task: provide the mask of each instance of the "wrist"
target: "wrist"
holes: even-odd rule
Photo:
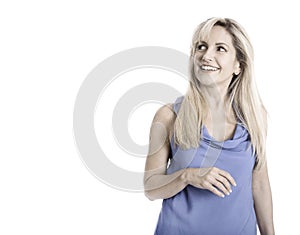
[[[183,170],[183,171],[181,175],[181,179],[187,186],[189,183],[189,176],[190,168],[186,168],[184,169]]]

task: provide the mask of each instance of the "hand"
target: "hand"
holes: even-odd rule
[[[227,172],[215,167],[210,167],[212,168],[186,168],[186,171],[184,177],[187,183],[195,187],[203,189],[206,189],[210,191],[216,195],[221,197],[225,197],[224,193],[225,194],[228,195],[232,192],[231,187],[231,185],[236,186],[236,183],[232,176]]]

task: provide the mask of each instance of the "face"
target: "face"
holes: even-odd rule
[[[236,51],[232,43],[232,37],[223,27],[219,26],[214,26],[211,31],[208,37],[207,41],[200,41],[196,49],[193,60],[194,65],[194,69],[195,75],[202,85],[210,86],[223,85],[229,85],[230,82],[234,74],[238,75],[240,72],[240,65],[236,58]]]

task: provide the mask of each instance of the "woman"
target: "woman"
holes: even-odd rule
[[[257,232],[256,223],[262,235],[270,235],[274,233],[271,191],[268,177],[266,159],[266,142],[267,116],[254,82],[253,75],[253,53],[251,44],[245,31],[238,23],[230,19],[216,18],[211,18],[199,25],[194,34],[192,43],[190,59],[190,81],[188,90],[185,96],[177,98],[174,104],[168,104],[159,109],[155,115],[150,132],[149,154],[146,161],[144,182],[145,188],[145,195],[151,200],[164,198],[156,229],[155,234],[186,235],[198,234],[209,235],[253,235]]]

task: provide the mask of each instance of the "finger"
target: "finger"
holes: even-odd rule
[[[205,188],[213,193],[218,196],[223,198],[226,196],[222,193],[216,188],[212,185],[210,184],[206,184],[206,187]]]
[[[222,175],[223,174],[227,175],[227,177],[231,177],[229,173],[225,171],[219,170],[221,169],[216,168],[215,171],[212,172],[214,177],[215,177],[215,179],[221,183],[226,189],[226,191],[224,191],[223,188],[222,186],[222,192],[223,190],[225,194],[229,195],[232,192],[231,187],[231,182],[226,177]]]
[[[214,184],[213,182],[213,186],[214,186],[219,190],[225,194],[227,195],[231,195],[230,194],[231,189],[228,190],[224,185],[224,184],[217,180],[216,180]]]
[[[226,192],[224,192],[228,195],[232,192],[231,187],[231,185],[228,179],[221,175],[217,175],[216,178],[216,180],[222,184],[226,189]]]
[[[220,169],[219,174],[225,177],[233,186],[237,186],[237,185],[234,179],[228,172],[221,170]]]
[[[227,179],[224,177],[218,174],[212,174],[214,175],[207,176],[206,179],[209,183],[225,194],[228,195],[230,194],[231,188],[230,190],[230,185]],[[229,189],[227,191],[227,189],[222,182],[223,181],[228,184],[226,185],[229,185]]]

